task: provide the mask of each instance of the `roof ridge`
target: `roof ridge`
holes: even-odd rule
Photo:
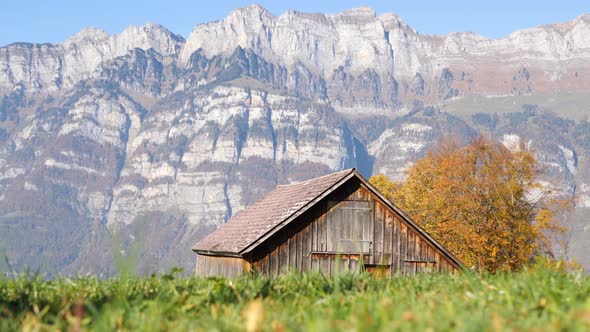
[[[332,176],[339,174],[348,173],[355,171],[355,168],[349,168],[339,171],[330,173],[314,178],[298,182],[278,185],[277,188],[282,188],[287,187],[304,184],[307,183],[322,179],[327,177]]]

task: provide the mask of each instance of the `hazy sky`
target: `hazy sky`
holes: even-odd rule
[[[151,0],[38,0],[34,1],[22,0],[1,0],[0,5],[0,46],[18,41],[37,42],[61,42],[85,27],[98,27],[112,34],[120,32],[128,25],[142,25],[148,22],[160,23],[174,32],[187,37],[194,25],[223,18],[234,8],[246,6],[254,2],[235,0],[228,1],[220,0],[199,1],[179,0],[155,1]],[[418,0],[378,1],[328,0],[272,1],[259,0],[258,3],[277,15],[289,9],[310,12],[334,13],[354,7],[369,6],[375,9],[377,13],[396,12],[412,27],[422,34],[442,34],[454,31],[473,31],[488,37],[503,37],[514,30],[549,23],[571,20],[583,13],[590,13],[590,0],[468,0],[422,1]]]

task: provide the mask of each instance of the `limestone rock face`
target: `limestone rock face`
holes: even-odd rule
[[[17,86],[22,86],[31,92],[50,92],[70,89],[81,80],[88,79],[96,68],[102,63],[124,55],[135,48],[146,50],[152,49],[163,56],[171,56],[177,54],[184,42],[183,38],[172,33],[160,25],[149,24],[141,27],[131,26],[118,35],[110,36],[102,30],[91,28],[86,29],[73,36],[61,44],[42,44],[16,43],[0,48],[0,89],[10,90]]]
[[[453,33],[443,36],[420,35],[394,14],[377,15],[369,8],[357,8],[337,14],[309,14],[290,11],[276,17],[257,5],[233,11],[226,19],[196,26],[188,38],[179,56],[180,64],[186,64],[194,51],[201,50],[208,56],[231,53],[238,46],[251,50],[268,60],[289,68],[301,64],[324,78],[328,87],[335,85],[328,93],[335,98],[339,92],[348,87],[347,93],[356,97],[352,104],[363,110],[387,109],[396,105],[398,84],[408,85],[417,74],[431,87],[427,99],[442,100],[471,93],[492,94],[513,94],[523,90],[511,79],[517,71],[528,68],[535,79],[529,83],[531,90],[548,91],[557,87],[588,85],[580,82],[571,82],[574,72],[588,74],[588,59],[590,55],[590,16],[583,15],[570,22],[517,31],[503,39],[490,39],[471,33]],[[370,86],[352,88],[341,81],[363,80],[367,73],[373,73]],[[411,90],[399,98],[409,100],[424,94]],[[335,108],[351,107],[350,102]],[[445,90],[443,94],[440,90],[441,78]],[[449,75],[459,82],[447,81]],[[377,85],[379,92],[371,91]],[[367,94],[374,97],[368,101]],[[500,58],[502,65],[497,66]]]
[[[197,25],[186,40],[158,25],[133,26],[114,36],[90,27],[60,44],[18,43],[0,47],[0,227],[6,231],[0,238],[0,254],[6,254],[12,267],[42,269],[49,273],[114,273],[121,260],[139,250],[136,270],[144,274],[179,266],[192,270],[191,245],[277,185],[302,180],[352,166],[367,176],[381,172],[401,181],[407,168],[446,135],[466,142],[483,132],[511,148],[532,147],[546,172],[542,183],[556,194],[580,197],[571,223],[573,236],[565,253],[590,265],[586,238],[590,228],[582,217],[590,205],[590,174],[586,166],[590,150],[590,127],[584,119],[590,88],[590,17],[584,14],[573,21],[518,31],[502,39],[488,39],[472,33],[453,33],[443,36],[420,35],[395,14],[376,15],[370,8],[358,8],[335,14],[312,14],[289,11],[278,17],[256,5],[236,10],[223,20]]]

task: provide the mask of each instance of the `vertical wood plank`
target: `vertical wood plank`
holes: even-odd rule
[[[341,268],[339,272],[341,273],[345,273],[350,272],[349,269],[349,260],[348,256],[342,259],[341,260]]]
[[[263,263],[265,258],[263,257],[254,263],[254,266],[258,274],[265,275],[266,273],[264,269]]]
[[[329,266],[329,274],[330,276],[334,276],[335,275],[336,267],[336,260],[334,256],[328,258]]]
[[[326,257],[324,256],[320,258],[320,272],[326,275],[326,276],[330,276],[330,260]]]
[[[328,229],[330,230],[330,234],[328,236],[328,243],[332,243],[331,251],[336,251],[341,252],[344,244],[348,245],[348,243],[342,243],[342,239],[350,239],[351,234],[353,230],[352,230],[353,210],[345,210],[341,208],[345,204],[341,204],[330,212],[329,219],[330,217]]]
[[[321,203],[319,208],[320,212],[319,216],[314,220],[314,225],[312,239],[312,251],[316,252],[321,250],[320,243],[320,226],[321,220],[325,218],[327,211],[325,202]],[[319,260],[317,258],[313,258],[310,253],[310,270],[314,272],[320,272],[321,268]]]
[[[401,228],[400,241],[400,273],[404,275],[406,274],[405,263],[404,261],[407,259],[407,232],[408,230],[406,225],[405,224],[401,224],[400,230]]]
[[[373,221],[374,201],[370,199],[366,200],[367,199],[366,194],[364,198],[366,202],[364,204],[368,210],[363,212],[362,217],[362,233],[360,237],[362,239],[361,246],[362,252],[365,253],[369,251],[370,246],[368,241],[372,241],[372,237]]]
[[[317,258],[312,257],[311,260],[311,271],[316,272],[320,272],[320,268],[321,270],[319,259]]]
[[[277,259],[276,271],[275,269],[274,273],[275,275],[279,275],[280,272],[281,274],[281,267],[283,263],[283,257],[281,257],[281,247],[279,246],[277,246],[275,250]]]
[[[407,247],[408,253],[408,260],[412,260],[411,261],[415,260],[415,235],[413,230],[408,229],[408,249]],[[415,273],[415,264],[411,263],[407,265],[409,270],[409,275],[414,275]]]
[[[420,239],[418,235],[415,231],[412,232],[413,246],[413,259],[415,260],[419,260],[420,256]]]
[[[305,228],[298,232],[296,236],[295,255],[295,262],[293,267],[298,271],[303,271],[303,262],[305,258],[305,257],[302,256],[304,255],[302,247],[303,247],[304,235],[304,233],[307,228]]]
[[[368,231],[368,235],[367,240],[371,242],[370,243],[369,248],[371,252],[370,253],[369,260],[367,263],[371,264],[375,264],[374,246],[375,242],[375,227],[377,215],[377,209],[379,205],[380,207],[380,203],[371,196],[372,205],[371,203],[371,205],[372,209],[370,227]]]
[[[421,240],[417,233],[416,235],[415,233],[414,248],[415,246],[415,254],[414,259],[417,260],[421,260],[422,254],[421,249]],[[421,265],[419,264],[415,264],[415,273],[417,273],[421,272]]]
[[[349,271],[356,273],[359,272],[359,259],[352,259],[352,257],[349,261]]]
[[[435,267],[435,271],[439,273],[441,272],[441,267],[440,256],[436,250],[434,253]]]
[[[414,234],[414,230],[412,230],[408,232],[408,258],[411,260],[415,260],[416,258],[416,235]]]
[[[428,248],[428,260],[431,262],[429,266],[430,266],[430,271],[435,272],[436,270],[436,266],[434,253],[435,253],[435,251],[433,247],[429,245]]]
[[[375,212],[376,217],[374,225],[374,237],[373,248],[374,264],[380,264],[382,260],[383,248],[383,231],[384,225],[385,211],[384,207],[380,204],[378,204]]]
[[[392,242],[393,220],[393,215],[387,208],[385,211],[385,217],[383,241],[383,255],[382,264],[390,264],[391,260],[392,250]]]
[[[327,238],[328,216],[330,208],[326,202],[326,208],[325,206],[326,214],[325,212],[321,221],[321,225],[320,236],[321,234],[320,243],[320,251],[327,251],[328,249]]]
[[[269,260],[269,275],[274,276],[275,276],[278,270],[279,266],[278,247],[274,247],[270,255]]]
[[[205,256],[200,256],[201,263],[200,274],[203,276],[209,276],[210,274],[208,261],[206,260]]]
[[[352,199],[356,200],[360,200],[361,198],[361,191],[357,189],[357,191],[356,189],[353,195],[355,197]]]
[[[325,242],[326,244],[326,251],[337,251],[337,239],[340,235],[335,233],[341,229],[337,227],[339,216],[334,215],[338,213],[338,209],[336,209],[333,202],[328,202],[328,211],[325,224],[326,234]]]
[[[280,265],[278,271],[279,274],[286,272],[289,268],[289,255],[290,257],[289,251],[289,247],[286,241],[279,246],[279,259]]]
[[[201,256],[202,262],[203,260],[203,265],[202,269],[203,269],[201,272],[203,276],[209,276],[211,272],[210,271],[210,265],[207,259],[206,260],[206,256]]]
[[[297,271],[301,271],[303,270],[303,266],[302,262],[304,258],[303,255],[303,249],[302,251],[303,243],[303,233],[304,229],[296,234],[295,248],[295,261],[293,265],[293,268]]]
[[[312,225],[311,236],[310,235],[311,241],[312,251],[317,251],[319,250],[317,246],[318,240],[317,242],[318,234],[317,228],[318,226],[318,219],[321,218],[321,213],[320,216],[313,221]]]
[[[291,236],[288,240],[289,245],[288,248],[289,248],[288,253],[289,261],[288,263],[289,269],[299,269],[299,267],[297,264],[298,253],[297,250],[297,239],[300,235],[300,233],[296,233]]]
[[[275,248],[271,248],[271,251],[269,255],[268,256],[268,269],[269,273],[268,274],[269,276],[273,275],[273,274],[276,269],[277,260],[276,256],[276,252]]]
[[[394,220],[395,230],[394,236],[393,239],[393,245],[395,249],[394,266],[395,264],[395,272],[399,272],[400,270],[401,252],[401,243],[400,239],[401,229],[401,223],[400,219],[396,216]]]
[[[220,259],[215,259],[214,257],[210,257],[210,263],[214,272],[214,274],[219,276],[223,276],[223,266],[224,265],[220,264],[220,260],[222,260],[222,258]]]
[[[401,270],[402,263],[403,259],[402,248],[402,240],[401,242],[402,236],[402,226],[403,224],[399,218],[397,220],[397,225],[398,225],[396,237],[398,255],[396,265],[395,263],[398,274]]]
[[[211,258],[209,257],[207,257],[207,273],[211,273],[209,274],[215,276],[218,272],[216,267],[213,263]]]
[[[247,261],[248,260],[243,260],[242,264],[242,269],[244,273],[250,273],[252,270],[252,266],[251,262]]]
[[[432,246],[428,245],[429,250],[428,251],[428,259],[429,261],[434,262],[435,260],[435,255],[434,257],[435,251],[435,250]]]
[[[301,264],[303,272],[307,272],[311,270],[311,253],[312,249],[311,244],[311,237],[310,235],[311,231],[311,227],[306,227],[303,234],[302,239],[303,239],[302,252],[302,264]]]
[[[219,264],[217,260],[212,260],[211,263],[213,267],[213,271],[214,270],[216,275],[223,276],[223,268],[221,264]]]
[[[421,238],[420,237],[421,255],[421,259],[425,261],[428,261],[428,246],[425,240]],[[426,272],[429,263],[424,263],[421,269],[422,271],[420,272]]]

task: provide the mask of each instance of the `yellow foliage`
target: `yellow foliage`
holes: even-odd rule
[[[558,215],[567,207],[567,203],[554,200],[546,202],[542,194],[532,199],[526,196],[543,190],[536,180],[538,172],[536,161],[533,154],[522,147],[517,151],[512,151],[483,137],[479,137],[467,146],[461,147],[453,141],[444,141],[437,149],[429,151],[426,155],[407,171],[407,180],[402,184],[396,184],[383,175],[373,176],[370,181],[391,200],[406,212],[428,232],[462,260],[468,266],[481,271],[491,271],[516,270],[527,264],[532,263],[539,254],[550,252],[549,234],[563,231],[557,220]]]

